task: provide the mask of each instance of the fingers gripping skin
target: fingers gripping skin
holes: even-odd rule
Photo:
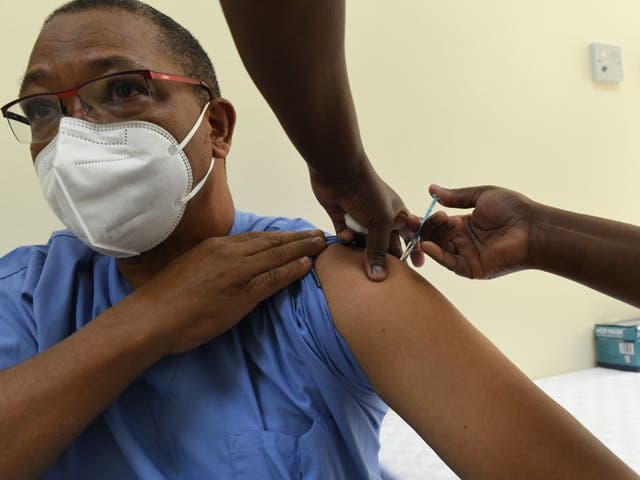
[[[526,268],[529,255],[529,241],[531,225],[531,208],[534,202],[519,194],[502,188],[486,186],[457,189],[447,189],[432,185],[429,192],[440,195],[440,204],[448,207],[461,208],[475,208],[471,213],[450,217],[444,212],[438,212],[429,219],[423,231],[421,250],[442,265],[459,275],[471,278],[491,278],[524,268]]]
[[[356,222],[367,229],[364,264],[367,275],[371,280],[378,281],[386,279],[386,256],[387,252],[399,257],[402,251],[400,239],[408,240],[415,231],[408,224],[408,218],[418,218],[410,215],[404,203],[397,193],[379,177],[369,164],[356,177],[337,180],[322,177],[310,170],[311,183],[314,193],[331,218],[337,235],[342,244],[347,244],[364,239],[363,235],[350,229],[345,222],[345,214],[349,214]],[[419,251],[415,256],[416,261],[420,261],[423,255]]]
[[[135,292],[147,298],[149,305],[161,312],[159,326],[165,334],[168,353],[180,353],[194,348],[214,338],[233,326],[261,301],[307,273],[312,263],[309,257],[319,254],[326,246],[326,241],[321,231],[281,233],[262,232],[226,237],[217,237],[208,239],[170,264],[158,275]]]

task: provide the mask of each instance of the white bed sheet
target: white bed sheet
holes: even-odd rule
[[[597,367],[590,369],[540,379],[535,382],[551,397],[566,409],[610,449],[633,469],[640,474],[640,409],[637,405],[640,395],[640,373],[615,370]],[[404,421],[391,409],[382,424],[380,460],[385,479],[410,480],[418,479],[447,480],[458,478]]]

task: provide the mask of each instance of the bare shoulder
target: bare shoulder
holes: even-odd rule
[[[382,282],[372,282],[366,276],[363,265],[363,250],[336,245],[325,250],[317,259],[316,268],[335,326],[344,338],[374,385],[382,380],[380,373],[388,370],[388,363],[391,358],[398,360],[398,352],[403,351],[405,361],[411,362],[413,354],[418,356],[432,337],[433,329],[443,322],[466,323],[460,314],[434,287],[415,271],[394,257],[388,256],[388,278]]]
[[[364,285],[370,284],[375,289],[385,289],[398,282],[412,281],[426,283],[424,279],[413,270],[391,255],[387,255],[387,262],[389,269],[388,279],[383,282],[370,282],[364,271],[363,254],[362,248],[348,247],[338,244],[334,244],[321,253],[316,262],[316,270],[321,277],[332,283],[341,283],[360,282]]]
[[[415,290],[409,292],[405,289],[429,290],[433,288],[423,277],[393,256],[387,255],[388,277],[384,282],[372,282],[366,276],[363,263],[363,251],[358,248],[335,244],[328,248],[317,258],[315,268],[324,289],[330,300],[335,299],[349,298],[356,303],[360,300],[370,301],[376,298],[386,303],[399,301],[404,295],[415,298]],[[393,295],[382,299],[380,295]]]
[[[414,311],[432,307],[436,304],[445,303],[451,307],[444,297],[423,277],[393,256],[387,255],[388,277],[384,282],[372,282],[366,276],[363,264],[363,250],[335,244],[327,249],[317,258],[315,267],[335,321],[341,322],[347,316],[367,314],[368,318],[384,315],[391,319],[410,314]]]

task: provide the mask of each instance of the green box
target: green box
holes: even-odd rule
[[[631,371],[640,371],[640,319],[636,319],[610,324],[596,324],[594,328],[595,341],[596,345],[597,364],[603,367]]]

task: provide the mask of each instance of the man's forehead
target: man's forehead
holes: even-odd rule
[[[147,18],[141,15],[115,8],[101,8],[97,7],[79,11],[69,12],[56,15],[43,25],[37,42],[44,38],[73,46],[76,42],[85,40],[90,42],[111,41],[120,41],[130,39],[143,44],[150,40],[146,36],[157,32],[157,26]]]
[[[58,80],[62,77],[81,72],[91,75],[98,75],[114,71],[145,68],[163,68],[157,62],[164,63],[170,59],[161,53],[156,43],[157,27],[144,18],[136,15],[129,15],[117,10],[93,10],[60,14],[44,26],[34,46],[27,71],[22,81],[21,94],[25,92],[32,86]]]

